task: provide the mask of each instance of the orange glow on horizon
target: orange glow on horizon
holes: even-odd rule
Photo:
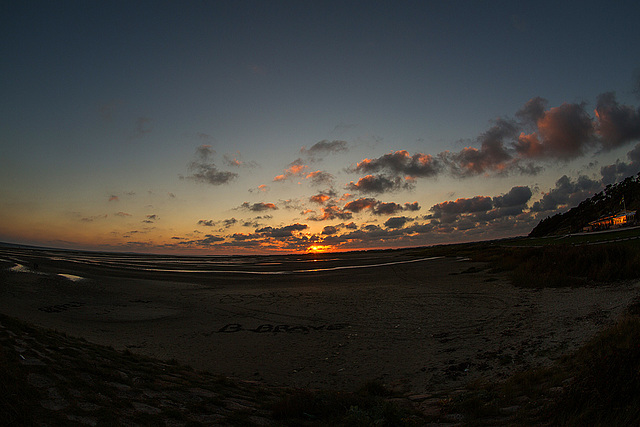
[[[313,245],[308,247],[306,250],[309,253],[320,253],[331,252],[332,248],[332,246],[328,245]]]

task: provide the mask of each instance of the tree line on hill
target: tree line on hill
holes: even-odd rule
[[[588,223],[609,215],[613,215],[621,211],[625,208],[629,211],[635,211],[640,209],[640,172],[636,175],[628,177],[619,183],[607,185],[602,191],[585,200],[575,207],[564,213],[545,218],[530,232],[529,237],[540,237],[580,232]]]

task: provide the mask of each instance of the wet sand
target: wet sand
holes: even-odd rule
[[[525,368],[549,363],[578,346],[615,319],[638,294],[640,283],[594,287],[532,290],[515,287],[502,275],[490,273],[483,264],[452,258],[425,258],[415,251],[357,253],[311,257],[192,258],[123,256],[0,248],[0,313],[118,349],[188,364],[197,369],[245,380],[253,380],[275,385],[352,390],[369,380],[377,380],[406,393],[428,392],[455,387],[478,378],[499,379]]]

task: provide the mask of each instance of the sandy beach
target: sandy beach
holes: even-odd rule
[[[6,248],[0,249],[0,313],[121,350],[177,361],[216,374],[273,385],[352,390],[369,380],[378,380],[395,389],[412,394],[457,387],[476,378],[499,379],[525,368],[549,363],[578,346],[617,318],[638,294],[639,283],[576,288],[534,290],[515,287],[503,275],[491,273],[485,265],[455,258],[427,258],[413,250],[304,256],[204,258],[187,258],[96,254]]]

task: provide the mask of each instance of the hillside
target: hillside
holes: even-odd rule
[[[540,222],[530,233],[528,237],[540,237],[578,232],[590,222],[605,216],[615,214],[623,209],[622,200],[624,200],[627,210],[640,210],[640,173],[635,176],[630,176],[620,183],[609,185],[602,191],[596,194],[565,213],[548,217]]]

